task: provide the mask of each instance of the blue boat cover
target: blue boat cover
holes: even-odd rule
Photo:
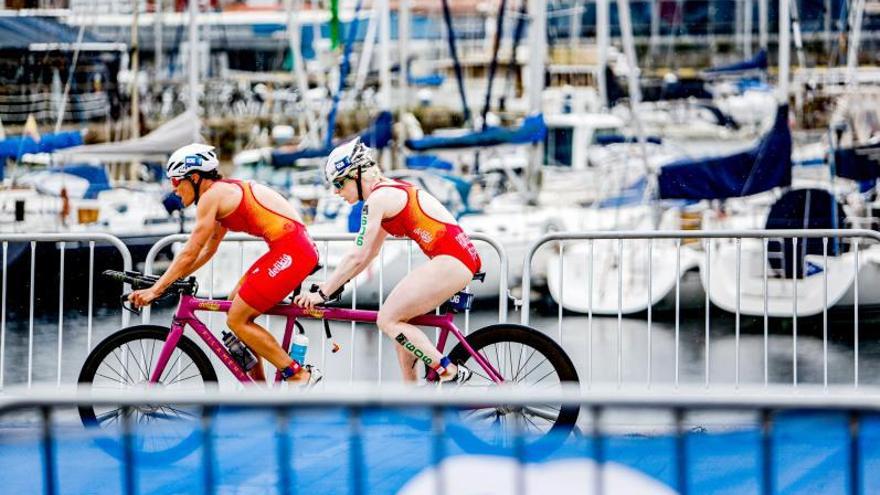
[[[835,150],[834,157],[837,176],[858,181],[865,181],[880,178],[880,142],[868,145],[858,146],[851,148],[842,148]]]
[[[62,167],[57,167],[49,170],[53,173],[67,173],[85,179],[89,182],[89,186],[84,194],[83,198],[88,199],[93,199],[97,198],[99,192],[111,189],[108,175],[104,167],[85,164],[79,165],[69,165]]]
[[[428,170],[426,169],[436,170],[451,171],[454,165],[450,162],[442,159],[435,155],[429,154],[406,156],[405,163],[407,168],[415,170]]]
[[[605,146],[613,144],[630,143],[637,143],[639,139],[635,136],[626,136],[619,134],[609,134],[605,135],[597,135],[595,138],[596,145]],[[647,143],[651,143],[659,145],[662,144],[662,138],[655,136],[646,136],[645,140]]]
[[[363,142],[371,147],[379,149],[387,146],[391,139],[392,135],[392,116],[390,112],[382,111],[376,118],[370,126],[363,132],[359,136]],[[271,156],[271,162],[272,166],[277,168],[294,166],[298,160],[314,158],[319,158],[329,156],[335,146],[342,143],[337,142],[328,147],[312,148],[301,149],[291,152],[272,151]]]
[[[55,17],[15,16],[0,16],[0,49],[7,50],[29,50],[30,45],[36,43],[62,43],[73,44],[77,42],[78,29],[58,22]],[[105,41],[86,30],[83,36],[83,42],[88,43]]]
[[[717,75],[728,74],[751,71],[758,70],[766,71],[768,66],[767,52],[762,49],[751,59],[730,64],[713,67],[705,70],[703,74],[710,75]]]
[[[46,134],[41,137],[39,142],[35,141],[31,136],[23,136],[13,137],[0,141],[0,181],[4,178],[6,161],[10,159],[17,161],[26,153],[34,153],[51,152],[59,149],[66,148],[83,144],[82,132],[78,131],[67,131],[54,134]]]
[[[66,148],[83,144],[82,132],[78,131],[67,131],[53,134],[46,134],[41,136],[39,142],[35,141],[32,137],[28,136],[11,137],[4,140],[0,141],[0,160],[12,159],[19,160],[23,154],[30,153],[46,153],[54,151],[58,149]]]
[[[413,151],[424,151],[434,149],[455,149],[492,146],[504,144],[519,144],[536,143],[543,140],[546,134],[546,126],[541,113],[527,117],[518,129],[508,129],[500,127],[489,127],[482,131],[477,131],[458,136],[445,137],[429,136],[418,139],[410,139],[404,144]]]
[[[701,103],[696,103],[696,106],[709,112],[713,115],[716,120],[716,125],[723,126],[737,131],[740,127],[739,123],[730,115],[724,112],[719,108],[712,104],[699,102]]]
[[[746,196],[762,192],[777,187],[791,185],[791,136],[787,125],[788,111],[787,105],[782,105],[778,108],[773,128],[762,139],[754,149],[725,156],[697,159],[680,160],[662,167],[658,179],[659,197],[663,199],[721,199]]]
[[[836,229],[845,226],[845,213],[841,204],[825,189],[808,189],[787,190],[771,207],[766,223],[766,229]],[[831,239],[825,247],[822,238],[799,238],[796,253],[792,237],[780,240],[772,239],[768,241],[767,254],[770,267],[779,270],[784,270],[786,278],[810,276],[822,272],[803,258],[807,255],[823,255],[823,249],[829,255],[836,255],[849,250],[839,239]]]
[[[445,77],[441,74],[431,74],[424,76],[418,76],[408,75],[408,80],[409,84],[419,86],[425,86],[436,87],[441,86],[444,81],[445,81]]]
[[[657,94],[647,88],[643,88],[643,101],[651,101],[658,100],[662,101],[673,100],[689,99],[693,98],[707,100],[712,98],[712,94],[706,88],[706,84],[704,80],[700,78],[678,78],[677,80],[669,82],[665,81],[661,84],[659,94]]]

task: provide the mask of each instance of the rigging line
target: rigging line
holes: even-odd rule
[[[61,100],[59,104],[59,109],[54,130],[55,134],[59,132],[63,121],[67,101],[74,76],[83,39],[86,26],[89,22],[84,19],[79,30],[72,60],[69,68],[67,80],[65,84]],[[92,21],[96,18],[92,15],[91,19]]]
[[[452,23],[452,19],[448,0],[442,0],[443,13],[448,35],[447,34],[448,47],[453,60],[454,68],[463,109],[464,120],[467,123],[471,121],[471,116],[467,101],[464,83],[464,77],[460,61],[458,57],[455,34]]]
[[[514,14],[508,14],[517,16],[517,23],[514,32],[510,56],[507,67],[505,78],[505,89],[502,96],[501,103],[501,110],[504,111],[504,100],[510,93],[511,80],[514,74],[516,62],[516,51],[523,34],[528,16],[527,9],[527,0],[521,0],[520,7],[518,11]]]
[[[481,114],[482,122],[482,130],[486,130],[488,126],[486,120],[487,115],[489,111],[491,100],[493,84],[498,64],[498,58],[500,46],[503,34],[504,20],[504,15],[506,8],[506,0],[501,0],[499,6],[496,21],[496,30],[493,45],[492,57],[490,62],[486,92],[484,104]]]
[[[345,80],[348,74],[350,67],[350,59],[359,24],[360,13],[362,6],[362,0],[358,0],[355,7],[354,16],[351,23],[343,51],[343,57],[340,65],[339,74],[339,81],[337,91],[333,96],[331,108],[328,117],[328,125],[325,138],[325,147],[329,149],[332,145],[334,130],[336,121],[338,108],[341,95],[345,86]]]

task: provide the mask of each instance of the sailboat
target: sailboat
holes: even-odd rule
[[[676,240],[625,241],[618,246],[616,241],[596,241],[592,244],[582,243],[567,247],[560,254],[547,262],[547,281],[551,296],[567,310],[595,314],[633,314],[647,310],[648,306],[688,308],[702,304],[704,291],[696,276],[704,257],[691,243],[676,244]],[[787,124],[787,106],[780,106],[770,130],[753,148],[733,154],[699,159],[693,158],[678,160],[661,167],[657,173],[657,200],[695,201],[747,196],[789,184],[791,179],[790,153],[791,139]],[[681,229],[679,208],[665,210],[661,217],[659,229]],[[658,204],[637,204],[631,215],[636,218],[651,219],[651,209],[662,207]],[[633,223],[617,227],[633,230],[650,230],[655,227],[643,220],[643,224]]]

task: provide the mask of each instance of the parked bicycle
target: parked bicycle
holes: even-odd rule
[[[179,296],[179,304],[169,327],[154,325],[135,325],[121,329],[100,342],[88,356],[77,381],[92,387],[119,390],[148,386],[197,391],[216,385],[217,373],[205,352],[183,332],[188,325],[236,379],[244,383],[254,383],[246,370],[251,365],[245,345],[226,334],[222,343],[197,315],[196,311],[227,312],[231,301],[195,298],[198,286],[194,277],[172,283],[163,297]],[[451,333],[458,342],[448,355],[455,364],[464,364],[475,373],[464,387],[488,387],[503,383],[523,384],[543,388],[552,388],[564,382],[578,382],[578,375],[572,361],[555,341],[533,328],[509,323],[489,325],[465,336],[454,323],[454,314],[470,309],[473,295],[460,291],[447,302],[438,314],[426,314],[410,321],[415,325],[439,328],[437,348],[443,350]],[[492,406],[459,412],[470,428],[453,436],[460,445],[475,445],[491,451],[510,448],[515,434],[524,433],[526,446],[534,451],[554,448],[565,440],[574,427],[579,411],[578,406],[548,404],[543,407],[522,407]],[[282,347],[290,351],[294,331],[305,332],[298,319],[323,319],[325,333],[332,340],[329,321],[375,323],[379,312],[326,305],[310,310],[291,304],[279,304],[265,314],[286,318]],[[80,406],[79,411],[84,426],[111,430],[119,425],[124,414],[134,414],[135,424],[199,419],[194,412],[166,405],[152,404],[137,408]],[[164,431],[160,438],[147,438],[149,431],[140,431],[138,458],[167,461],[189,455],[199,444],[199,432],[194,429],[173,439]],[[114,280],[130,284],[133,289],[152,286],[157,277],[134,272],[108,271],[103,274]],[[119,453],[118,445],[107,437],[99,435],[99,444],[111,453]],[[425,379],[430,382],[439,380],[429,369]],[[126,305],[127,293],[120,302],[129,311],[140,312]],[[274,382],[281,383],[280,373],[276,373]]]

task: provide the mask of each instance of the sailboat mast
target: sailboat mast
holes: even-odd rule
[[[287,26],[289,46],[291,53],[291,60],[292,70],[294,73],[301,102],[307,117],[305,121],[306,132],[312,142],[317,144],[319,141],[317,126],[318,119],[310,107],[307,98],[307,93],[309,89],[304,60],[302,54],[302,33],[301,26],[294,12],[301,10],[302,6],[301,0],[285,0],[285,6],[287,13]]]
[[[768,0],[759,0],[758,7],[759,38],[759,45],[763,50],[767,50],[768,46]]]
[[[139,137],[140,133],[139,118],[139,99],[138,82],[139,60],[138,32],[139,16],[139,0],[132,0],[132,16],[131,39],[131,46],[130,50],[131,54],[130,68],[131,76],[131,94],[130,98],[131,108],[131,138]]]
[[[609,38],[609,27],[610,23],[609,10],[609,0],[596,0],[596,33],[598,49],[598,72],[597,76],[599,91],[599,98],[603,109],[609,107],[608,102],[608,93],[606,75],[607,74]]]
[[[409,72],[408,70],[409,66],[408,60],[409,56],[408,46],[410,42],[411,8],[411,0],[400,0],[398,3],[398,36],[399,68],[399,82],[400,100],[403,104],[403,108],[407,108],[409,103],[409,84],[408,80]]]
[[[188,4],[189,20],[189,89],[188,110],[198,113],[198,95],[197,91],[198,75],[198,52],[197,48],[198,40],[198,13],[199,9],[198,0],[189,0]]]
[[[547,50],[546,25],[546,2],[542,0],[528,0],[528,9],[531,21],[529,27],[528,96],[528,104],[529,114],[541,113]],[[538,142],[530,147],[526,179],[526,186],[532,199],[536,198],[540,170],[543,160],[543,142]]]
[[[744,58],[752,58],[752,34],[753,28],[752,23],[753,19],[752,10],[752,0],[745,0],[743,24],[743,36]]]
[[[154,43],[154,77],[158,78],[160,76],[163,65],[163,4],[163,0],[155,0],[154,5],[153,27]]]
[[[778,70],[778,99],[781,104],[788,103],[790,71],[790,0],[779,0],[779,45],[778,49],[779,53]]]
[[[853,85],[857,83],[856,70],[858,63],[858,56],[863,18],[865,7],[865,0],[857,0],[854,15],[854,19],[851,25],[851,35],[849,40],[847,58],[847,66],[846,79],[848,85]]]

